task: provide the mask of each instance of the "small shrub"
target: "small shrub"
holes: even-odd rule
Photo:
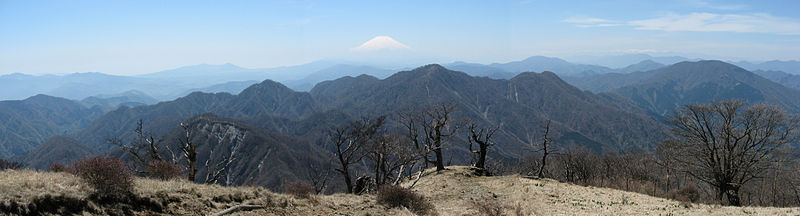
[[[1,159],[0,160],[0,172],[1,170],[10,169],[18,170],[21,169],[23,166],[23,164],[18,162],[8,161]]]
[[[95,198],[102,202],[109,201],[113,202],[122,201],[132,196],[133,182],[133,177],[127,166],[120,160],[116,158],[102,157],[94,157],[76,162],[74,166],[75,174],[81,178],[93,188],[95,189]]]
[[[72,168],[68,166],[61,164],[57,163],[53,163],[49,168],[50,172],[61,172],[72,173],[74,172]]]
[[[315,187],[312,185],[308,183],[301,181],[295,181],[283,185],[284,192],[300,198],[309,198],[311,194],[315,193]]]
[[[403,206],[407,208],[416,214],[421,215],[435,215],[434,207],[431,203],[427,201],[423,195],[414,192],[408,189],[399,186],[389,185],[383,185],[378,189],[376,198],[378,203],[386,206],[392,208]]]
[[[489,199],[483,199],[485,200],[473,201],[471,203],[473,208],[477,210],[479,214],[479,215],[490,216],[499,216],[503,215],[503,211],[504,207],[497,202],[497,201]]]
[[[168,180],[180,178],[183,176],[183,171],[182,167],[176,164],[170,162],[164,161],[155,161],[148,164],[146,171],[150,177],[157,178],[163,180]]]
[[[678,201],[691,202],[695,202],[699,201],[701,197],[701,193],[699,188],[693,183],[689,183],[678,189],[674,189],[667,192],[666,196],[670,198]]]

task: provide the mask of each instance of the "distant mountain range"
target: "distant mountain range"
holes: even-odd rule
[[[397,70],[384,68],[365,63],[329,60],[324,60],[301,65],[281,67],[252,69],[240,67],[232,64],[212,65],[206,64],[182,67],[153,73],[133,76],[122,76],[110,75],[94,72],[63,75],[42,75],[10,74],[0,76],[0,100],[20,100],[38,94],[44,94],[76,100],[80,100],[100,94],[120,94],[130,91],[139,91],[161,101],[174,99],[196,91],[212,93],[225,92],[236,94],[251,84],[266,79],[278,81],[297,91],[309,91],[317,83],[345,76],[356,76],[365,74],[381,78],[386,78]],[[463,62],[444,63],[445,67],[464,72],[473,76],[508,79],[522,72],[536,72],[551,71],[563,78],[571,77],[576,78],[611,73],[623,74],[649,70],[687,60],[698,61],[678,56],[655,57],[643,54],[595,57],[589,56],[571,57],[572,62],[557,58],[541,56],[533,56],[523,60],[504,63],[482,64]],[[730,62],[749,70],[782,71],[791,74],[800,74],[800,61],[769,61],[760,63],[740,62]]]
[[[641,107],[664,116],[671,114],[672,110],[684,104],[691,103],[707,103],[712,101],[736,98],[742,99],[752,102],[766,102],[780,105],[789,111],[800,112],[800,90],[787,87],[796,81],[796,76],[780,72],[773,72],[758,71],[754,73],[731,64],[719,61],[700,61],[698,62],[683,62],[658,69],[648,71],[625,74],[612,73],[578,78],[570,77],[566,79],[570,83],[583,89],[595,92],[608,92],[626,97],[635,102]],[[758,75],[763,74],[773,80]],[[778,81],[783,83],[777,83],[771,80]]]
[[[756,70],[751,72],[770,80],[781,84],[787,87],[795,88],[796,89],[800,89],[800,75],[796,74],[790,74],[782,71],[764,70]]]
[[[179,123],[188,122],[196,132],[196,142],[206,144],[220,154],[230,154],[237,150],[241,154],[225,184],[255,183],[277,188],[282,183],[276,172],[295,180],[308,170],[308,162],[315,166],[322,165],[331,152],[326,146],[328,130],[363,116],[389,115],[387,130],[399,129],[395,116],[398,111],[411,110],[438,103],[456,104],[455,119],[469,119],[482,126],[499,126],[495,140],[497,146],[489,156],[500,159],[514,159],[527,150],[530,139],[539,135],[541,126],[548,120],[553,120],[551,136],[559,146],[578,145],[599,152],[612,152],[648,150],[668,134],[668,126],[662,121],[675,109],[684,104],[739,98],[750,101],[778,104],[791,112],[800,113],[800,90],[787,87],[797,75],[772,71],[751,72],[735,65],[720,61],[683,62],[667,65],[648,59],[619,69],[570,63],[562,60],[543,57],[533,57],[523,61],[488,65],[460,62],[444,65],[433,64],[391,74],[387,70],[365,66],[339,65],[328,67],[297,80],[297,88],[315,83],[309,91],[296,91],[279,82],[267,80],[244,87],[253,81],[234,81],[194,91],[176,99],[159,102],[145,92],[133,91],[92,96],[79,101],[43,95],[38,95],[24,100],[0,101],[0,157],[28,161],[28,166],[41,169],[54,162],[66,163],[87,155],[100,154],[125,156],[107,143],[108,138],[133,139],[136,122],[143,120],[145,131],[151,131],[170,145],[175,145],[180,132]],[[458,134],[447,144],[448,160],[458,164],[470,161],[463,134]],[[219,142],[217,135],[241,134],[244,139]],[[569,70],[568,76],[553,72],[522,72],[549,69]],[[220,157],[212,155],[201,155],[202,159]],[[356,75],[361,72],[382,76]],[[769,80],[784,80],[783,85]]]

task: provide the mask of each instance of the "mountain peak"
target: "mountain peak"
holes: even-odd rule
[[[414,69],[411,71],[426,71],[431,72],[440,71],[444,71],[449,70],[444,67],[438,64],[428,64]]]
[[[399,42],[396,40],[388,36],[377,36],[372,39],[368,41],[357,47],[352,48],[351,50],[356,51],[370,51],[391,50],[410,50],[411,48],[404,44]]]

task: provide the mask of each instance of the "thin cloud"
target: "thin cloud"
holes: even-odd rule
[[[589,24],[608,23],[612,21],[610,21],[605,19],[588,17],[576,18],[573,17],[573,18],[564,19],[563,22],[571,23],[576,24]]]
[[[763,13],[753,14],[725,14],[703,13],[693,13],[689,14],[671,14],[657,18],[631,21],[626,24],[633,26],[638,30],[680,31],[713,32],[736,32],[759,33],[784,34],[791,35],[800,35],[800,21],[787,18],[778,17]]]
[[[580,24],[576,25],[577,27],[584,28],[601,27],[609,27],[620,26],[624,24],[612,23],[600,23],[598,24]]]
[[[695,7],[712,9],[717,10],[744,10],[749,8],[749,6],[748,5],[738,4],[713,4],[707,1],[703,1],[697,0],[699,1],[689,1],[690,5],[694,6]]]
[[[561,21],[563,22],[575,24],[576,27],[584,28],[603,27],[608,27],[619,26],[623,24],[617,22],[605,19],[590,17],[571,17],[573,18],[568,18]]]

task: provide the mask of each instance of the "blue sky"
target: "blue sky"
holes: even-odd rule
[[[644,53],[656,56],[672,55],[729,60],[800,60],[800,1],[714,1],[692,0],[661,1],[326,1],[24,1],[0,1],[0,74],[17,73],[33,74],[87,72],[91,71],[115,74],[141,74],[189,65],[230,63],[249,68],[270,67],[301,64],[324,59],[356,59],[376,51],[355,49],[376,36],[387,36],[406,47],[399,50],[408,55],[425,57],[444,63],[457,60],[484,63],[512,61],[535,55],[562,57],[586,55],[617,55],[629,53]]]

